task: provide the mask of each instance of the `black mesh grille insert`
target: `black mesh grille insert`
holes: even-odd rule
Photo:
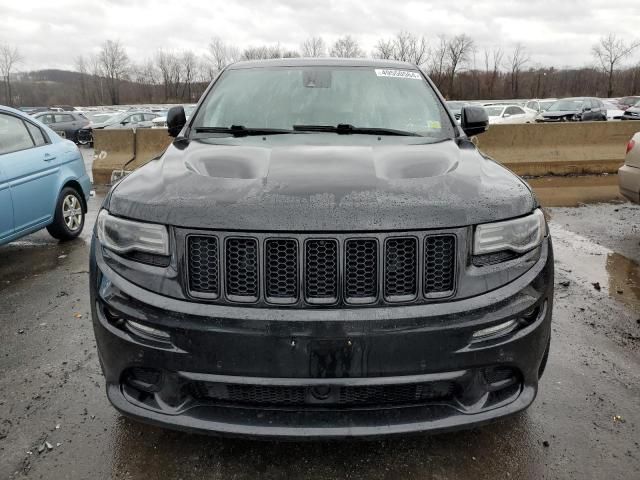
[[[378,284],[377,273],[377,241],[374,239],[359,239],[355,240],[347,240],[345,250],[345,280],[346,296],[350,299],[369,299],[377,297]]]
[[[452,398],[457,392],[457,384],[451,381],[435,381],[435,382],[387,385],[321,387],[323,395],[319,401],[318,394],[313,392],[319,387],[307,386],[283,386],[215,383],[197,382],[191,384],[188,390],[196,399],[228,402],[241,405],[283,407],[312,405],[319,406],[356,407],[360,406],[397,405],[422,403],[430,401],[443,401]]]
[[[256,239],[244,238],[231,238],[226,240],[226,291],[228,295],[257,298],[258,294],[258,248]]]
[[[314,300],[331,300],[337,298],[338,284],[338,271],[337,242],[333,240],[314,239],[306,241],[305,248],[305,296],[309,299]]]
[[[415,238],[391,238],[386,241],[385,260],[384,290],[386,298],[399,297],[415,297],[417,294],[417,242]]]
[[[216,295],[219,293],[219,273],[218,238],[211,236],[190,236],[188,239],[188,257],[189,279],[189,288],[191,291]]]
[[[455,264],[455,236],[451,235],[426,236],[425,243],[425,257],[424,288],[425,294],[452,292],[454,286]]]
[[[272,239],[266,241],[266,281],[265,285],[267,297],[276,298],[297,298],[298,294],[298,245],[296,240],[290,239]]]

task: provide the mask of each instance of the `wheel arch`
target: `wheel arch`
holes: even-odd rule
[[[84,213],[86,214],[88,210],[87,202],[84,195],[83,190],[79,182],[74,179],[70,179],[65,182],[61,187],[60,192],[68,187],[72,188],[77,191],[79,195]]]

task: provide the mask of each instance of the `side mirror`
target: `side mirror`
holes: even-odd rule
[[[504,113],[506,114],[503,114],[503,118],[507,118],[511,116],[512,115],[508,113]]]
[[[461,117],[461,127],[467,136],[471,137],[483,133],[488,129],[489,121],[486,111],[483,107],[473,106],[466,106],[462,108]]]
[[[183,106],[175,106],[168,110],[167,117],[167,122],[168,132],[169,136],[176,137],[180,132],[186,123],[186,117]]]

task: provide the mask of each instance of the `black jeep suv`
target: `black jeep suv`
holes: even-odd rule
[[[288,59],[236,64],[225,69],[209,87],[188,123],[180,106],[168,114],[169,133],[176,138],[163,155],[113,186],[98,217],[91,255],[91,296],[94,327],[109,400],[124,415],[164,426],[195,431],[277,438],[370,436],[450,429],[482,423],[526,409],[533,402],[549,350],[553,286],[553,253],[545,219],[531,190],[521,179],[479,152],[468,137],[485,131],[488,117],[480,107],[464,106],[459,128],[430,79],[410,64],[387,61],[319,59]]]

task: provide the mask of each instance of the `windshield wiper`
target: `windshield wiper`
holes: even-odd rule
[[[230,127],[195,127],[195,133],[227,133],[237,137],[259,135],[288,134],[295,133],[294,130],[269,128],[257,128],[247,127],[240,125],[233,125]]]
[[[416,133],[408,131],[384,128],[372,127],[356,127],[350,124],[338,124],[337,126],[329,125],[293,125],[293,131],[324,132],[332,132],[340,134],[354,134],[377,135],[413,136],[422,136]]]

